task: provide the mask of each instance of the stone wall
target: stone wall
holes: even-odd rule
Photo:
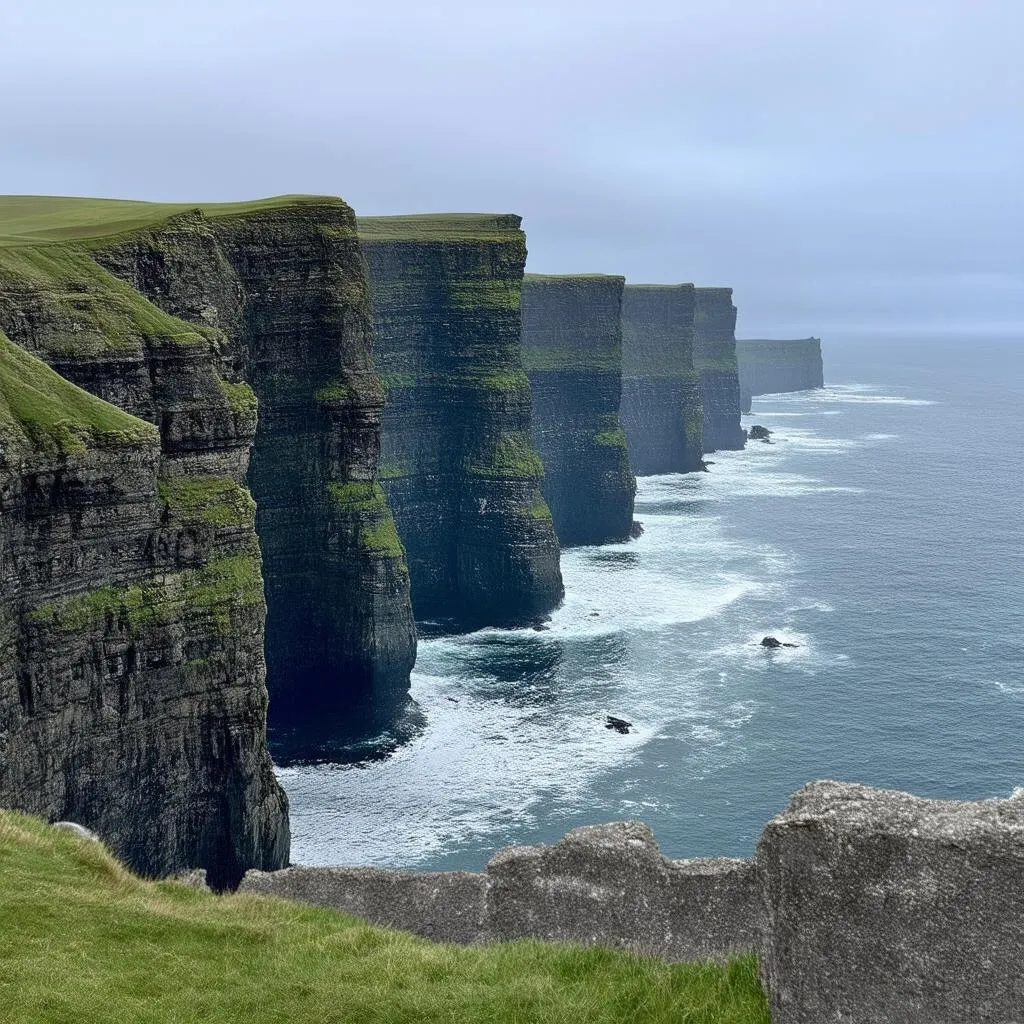
[[[752,396],[790,392],[823,387],[823,365],[820,338],[790,340],[740,340],[736,342],[743,413],[750,412]]]
[[[530,938],[615,946],[673,961],[724,959],[737,952],[757,951],[774,1024],[897,1024],[1022,1024],[1024,1004],[1024,789],[1010,798],[970,802],[927,800],[899,792],[829,781],[810,783],[765,827],[754,859],[671,860],[662,856],[648,827],[634,821],[575,829],[553,846],[511,847],[495,855],[484,873],[415,873],[373,869],[301,868],[247,873],[240,890],[303,900],[445,941],[470,942]]]
[[[702,453],[703,412],[701,407],[699,377],[694,364],[695,290],[693,284],[666,285],[627,285],[623,293],[622,316],[623,371],[621,417],[626,436],[631,467],[638,476],[693,471],[703,468]]]
[[[532,392],[532,438],[545,466],[541,489],[552,513],[556,532],[562,546],[625,541],[631,533],[635,485],[619,415],[622,386],[621,309],[624,278],[605,275],[576,275],[554,276],[530,274],[524,277],[522,296],[522,353]]]
[[[732,288],[697,287],[695,291],[695,318],[694,361],[700,380],[700,393],[703,412],[703,452],[708,453],[718,450],[736,450],[744,448],[745,435],[740,423],[741,402],[735,338],[736,308],[732,301]]]

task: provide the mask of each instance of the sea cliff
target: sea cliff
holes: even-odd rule
[[[558,545],[549,508],[539,488],[544,468],[531,440],[531,394],[520,350],[520,300],[526,245],[517,215],[457,214],[359,219],[360,240],[370,273],[376,339],[375,358],[386,392],[382,440],[381,476],[408,558],[416,618],[445,620],[456,629],[519,624],[541,617],[559,604],[563,594]]]
[[[782,340],[740,340],[735,343],[738,357],[742,407],[744,414],[750,411],[752,397],[756,395],[790,392],[824,387],[823,364],[820,339],[814,337],[806,339]]]
[[[700,381],[694,362],[695,290],[692,284],[673,285],[627,285],[623,291],[622,318],[623,373],[621,419],[626,435],[631,465],[637,476],[689,471],[703,469],[702,454],[703,413],[700,396]]]
[[[744,447],[745,435],[740,423],[741,401],[735,335],[737,310],[732,301],[732,289],[699,287],[695,291],[695,317],[694,362],[700,378],[700,392],[703,411],[703,452],[708,453],[718,450],[738,450]]]
[[[595,544],[626,540],[630,533],[636,484],[629,465],[626,438],[619,417],[622,386],[621,308],[624,278],[604,275],[547,276],[526,274],[522,294],[522,353],[532,391],[532,438],[546,468],[541,488],[553,515],[556,533],[562,545]]]

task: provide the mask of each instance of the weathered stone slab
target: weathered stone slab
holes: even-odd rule
[[[825,780],[810,784],[794,795],[788,808],[769,823],[758,845],[757,862],[764,878],[768,935],[761,961],[762,976],[770,996],[773,1024],[966,1024],[980,1021],[1011,1024],[1024,1022],[1024,793],[1017,791],[1011,799],[970,802],[926,800],[908,794]]]
[[[494,939],[536,938],[616,946],[673,961],[720,957],[733,950],[752,948],[760,931],[760,910],[750,864],[734,860],[670,861],[663,857],[649,828],[635,821],[574,829],[554,846],[516,847],[501,852],[489,863],[488,931]]]
[[[419,873],[408,871],[368,868],[315,868],[293,867],[275,872],[248,871],[242,881],[238,892],[271,895],[345,911],[372,923],[404,930],[437,941],[466,943],[484,940],[485,897],[487,884],[486,875],[466,872]]]

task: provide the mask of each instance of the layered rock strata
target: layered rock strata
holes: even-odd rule
[[[792,392],[824,387],[823,366],[820,338],[785,340],[740,340],[736,342],[743,413],[750,413],[752,396]]]
[[[289,749],[332,741],[356,713],[393,714],[406,700],[415,640],[403,552],[376,474],[383,395],[371,364],[369,294],[351,210],[339,200],[284,200],[193,210],[80,200],[26,199],[0,203],[0,217],[44,225],[33,237],[0,232],[0,329],[5,330],[4,416],[0,416],[0,623],[0,803],[54,818],[73,819],[95,830],[132,866],[148,875],[204,867],[215,885],[231,885],[248,866],[279,867],[288,857],[287,806],[266,750],[265,619],[275,707],[292,730]]]
[[[522,294],[522,353],[532,393],[532,438],[545,466],[541,490],[551,510],[556,533],[562,546],[625,541],[630,534],[636,485],[629,463],[626,440],[619,416],[622,386],[621,309],[624,278],[604,275],[547,276],[526,274]]]
[[[205,867],[214,885],[231,886],[249,866],[277,867],[288,862],[287,802],[275,779],[266,747],[266,687],[262,638],[265,607],[252,499],[239,482],[255,420],[248,392],[235,391],[239,411],[230,406],[202,335],[173,328],[154,308],[150,326],[168,332],[145,339],[123,320],[116,357],[131,364],[153,345],[151,398],[187,367],[192,383],[190,402],[160,420],[168,441],[163,453],[159,429],[85,393],[0,334],[0,804],[54,818],[72,819],[98,832],[127,863],[144,874],[162,875],[190,866]],[[9,259],[5,259],[0,318],[26,330],[21,339],[51,346],[81,340],[99,347],[112,339],[97,332],[119,321],[115,309],[102,304],[103,317],[93,319],[89,292],[59,292],[41,284],[18,296],[18,316],[12,312]],[[225,442],[222,452],[204,451],[190,423],[218,427]],[[206,460],[210,472],[184,473],[184,464]],[[71,321],[86,338],[68,337]]]
[[[735,335],[737,310],[732,301],[732,288],[697,287],[695,291],[694,364],[699,375],[703,422],[702,446],[705,453],[721,450],[738,450],[744,447],[745,436],[740,423],[741,401]]]
[[[694,363],[695,291],[693,284],[673,285],[627,285],[624,290],[622,308],[622,351],[623,367],[621,417],[626,436],[631,466],[637,476],[692,471],[703,469],[702,452],[703,413],[700,395],[700,380]]]
[[[352,211],[340,200],[321,199],[234,214],[191,212],[96,252],[96,259],[165,309],[186,320],[224,331],[224,361],[254,388],[260,411],[248,480],[257,504],[257,528],[264,556],[268,610],[267,645],[272,724],[290,727],[287,748],[309,748],[347,738],[350,723],[369,730],[387,725],[405,703],[416,649],[405,557],[377,474],[383,394],[372,364],[370,302]]]
[[[523,623],[544,615],[558,604],[563,594],[558,545],[549,508],[539,488],[544,469],[531,440],[531,389],[522,363],[520,297],[526,250],[519,216],[469,214],[359,219],[360,239],[370,273],[375,325],[375,358],[387,395],[383,426],[381,477],[407,553],[415,614],[419,619],[444,619],[458,629]]]

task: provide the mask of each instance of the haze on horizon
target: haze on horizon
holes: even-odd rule
[[[4,56],[0,69],[0,193],[87,195],[174,201],[229,200],[296,192],[341,194],[361,215],[460,209],[522,213],[534,272],[620,272],[635,281],[693,281],[734,286],[742,336],[901,330],[1024,333],[1024,216],[1020,186],[1024,139],[1024,5],[1018,0],[869,0],[853,5],[834,0],[732,0],[693,7],[668,0],[554,0],[505,6],[444,0],[428,5],[392,0],[357,6],[317,0],[185,0],[172,4],[39,0],[0,9]]]

